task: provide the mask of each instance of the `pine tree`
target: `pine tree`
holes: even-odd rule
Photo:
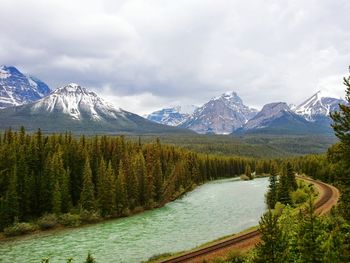
[[[90,253],[91,252],[89,252],[87,257],[84,263],[97,263]]]
[[[133,167],[134,169],[133,173],[134,173],[137,179],[138,183],[138,191],[139,201],[138,201],[141,206],[145,205],[147,200],[146,194],[147,190],[146,170],[146,168],[145,161],[142,153],[138,153],[134,161]]]
[[[321,250],[321,240],[318,238],[322,232],[320,225],[320,219],[318,219],[314,211],[314,205],[312,199],[310,195],[307,209],[306,209],[305,213],[300,213],[300,225],[298,233],[299,246],[300,262],[315,262],[313,263],[323,262],[322,257],[323,259],[323,254]]]
[[[100,199],[99,199],[101,211],[102,216],[108,216],[112,215],[115,209],[116,203],[115,205],[116,200],[115,185],[115,177],[110,161],[107,168],[105,171],[105,175],[104,177],[103,175],[101,188],[102,188],[100,195]]]
[[[292,191],[298,190],[297,189],[298,187],[295,175],[295,173],[292,166],[290,162],[287,162],[286,167],[286,174],[288,179],[288,183]]]
[[[288,243],[285,237],[281,228],[278,223],[278,216],[274,214],[269,210],[261,219],[259,223],[259,231],[261,234],[261,242],[256,246],[257,256],[253,262],[262,263],[283,263],[288,262],[286,257],[287,253],[286,252],[288,248]]]
[[[158,202],[162,200],[163,186],[163,177],[160,160],[158,159],[156,159],[154,164],[153,175],[154,185],[155,193],[154,197],[156,202],[157,201]]]
[[[281,202],[281,203],[286,205],[292,203],[290,193],[291,195],[291,187],[289,183],[289,180],[287,172],[287,168],[285,165],[283,168],[282,174],[280,175],[277,190],[277,201]]]
[[[82,208],[88,211],[95,211],[96,209],[95,195],[94,190],[94,186],[92,180],[92,172],[90,166],[89,160],[87,157],[85,164],[83,174],[83,180],[82,191],[80,197],[80,204]]]
[[[60,185],[57,179],[56,178],[56,182],[53,190],[52,207],[52,212],[58,215],[59,214],[61,213],[62,200],[61,196],[61,192]]]
[[[128,207],[127,193],[126,188],[124,171],[122,166],[120,163],[119,167],[119,171],[118,176],[116,182],[116,205],[118,214],[122,214]]]
[[[341,188],[341,195],[340,204],[342,215],[348,220],[350,220],[350,180],[349,171],[350,173],[350,104],[350,76],[344,79],[344,84],[346,87],[346,94],[345,98],[348,103],[339,105],[339,111],[330,114],[333,121],[332,126],[336,136],[340,139],[340,144],[337,148],[337,152],[329,152],[329,159],[337,160],[335,162],[343,166],[342,172],[338,176],[337,180]],[[333,158],[332,155],[336,155],[336,158]]]
[[[266,202],[269,209],[274,209],[275,205],[277,201],[277,177],[276,166],[274,165],[273,164],[270,170],[269,184],[268,191],[266,197]]]

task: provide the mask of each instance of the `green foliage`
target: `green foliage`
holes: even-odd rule
[[[63,225],[68,227],[72,227],[79,226],[81,223],[81,219],[79,214],[75,214],[68,213],[60,215],[59,219],[59,223]]]
[[[262,262],[266,263],[270,262],[275,263],[281,262],[282,263],[286,262],[287,258],[286,257],[286,252],[288,248],[287,238],[286,237],[278,223],[278,216],[273,213],[270,209],[261,219],[259,226],[259,230],[261,234],[261,243],[257,245],[256,252],[257,250],[257,257],[254,262]]]
[[[92,179],[92,172],[89,159],[87,158],[85,162],[83,173],[83,181],[82,190],[80,198],[80,204],[82,208],[88,211],[95,211],[96,209],[95,194],[94,185]]]
[[[58,219],[56,215],[54,214],[45,214],[37,220],[37,223],[40,228],[41,229],[46,230],[44,229],[49,229],[55,227],[58,223]]]
[[[87,257],[84,263],[97,263],[90,253],[91,252],[89,252]]]
[[[271,167],[270,175],[269,180],[269,184],[268,191],[266,195],[266,202],[269,209],[274,209],[275,205],[277,201],[277,191],[278,187],[277,176],[277,168],[275,164],[274,163]]]
[[[14,223],[13,225],[8,227],[4,229],[4,234],[7,236],[14,236],[21,235],[36,231],[38,229],[36,225],[29,223]]]

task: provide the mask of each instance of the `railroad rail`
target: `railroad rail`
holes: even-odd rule
[[[222,249],[228,248],[250,240],[254,240],[259,238],[260,234],[258,230],[253,230],[249,232],[238,236],[234,236],[231,238],[225,240],[191,252],[177,256],[171,257],[160,262],[163,263],[172,263],[189,262],[197,258],[213,253]],[[332,207],[336,204],[339,197],[339,191],[334,187],[325,183],[315,180],[309,178],[303,177],[298,176],[298,178],[311,183],[317,187],[320,195],[315,204],[315,212],[320,215],[324,214],[329,212]]]

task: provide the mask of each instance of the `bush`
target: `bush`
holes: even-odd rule
[[[98,212],[91,212],[86,210],[82,210],[80,213],[80,220],[84,223],[95,223],[101,221],[102,218],[101,217]]]
[[[37,221],[37,223],[42,230],[49,229],[54,227],[58,224],[58,220],[56,215],[54,214],[47,214],[43,216]]]
[[[136,207],[135,207],[133,211],[133,214],[137,214],[143,212],[144,212],[144,208],[140,206]]]
[[[302,189],[297,189],[296,191],[291,193],[292,202],[295,204],[301,204],[305,202],[308,198],[308,194]]]
[[[66,226],[71,227],[79,226],[81,223],[80,215],[76,214],[67,213],[60,216],[59,221],[62,225]]]
[[[4,229],[4,234],[7,236],[16,236],[25,234],[36,231],[38,228],[38,226],[31,223],[27,223],[23,222],[21,223],[15,223],[11,226]]]
[[[240,179],[245,181],[250,180],[251,180],[247,175],[243,174],[240,176]]]
[[[283,209],[287,206],[279,202],[278,201],[275,205],[274,212],[276,215],[281,215],[283,211]]]
[[[233,263],[244,263],[246,258],[241,252],[234,250],[230,252],[226,260],[226,262]]]

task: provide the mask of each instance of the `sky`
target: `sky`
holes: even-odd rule
[[[0,64],[16,66],[20,71],[36,76],[54,88],[73,82],[93,90],[118,107],[140,114],[145,114],[164,107],[180,104],[187,105],[191,104],[200,105],[212,98],[228,91],[236,91],[247,105],[260,108],[266,103],[281,101],[298,104],[319,90],[323,90],[337,97],[344,96],[342,77],[347,76],[350,63],[350,0],[142,0],[0,0]]]

